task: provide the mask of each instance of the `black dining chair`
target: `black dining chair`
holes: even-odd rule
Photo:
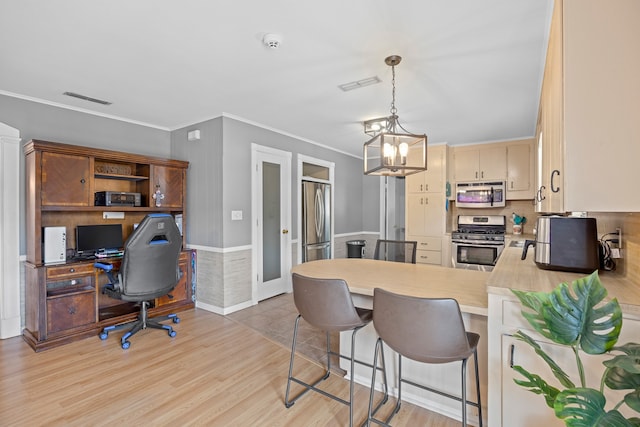
[[[376,243],[374,254],[374,259],[398,262],[411,263],[416,264],[416,255],[417,241],[390,240],[378,239]]]

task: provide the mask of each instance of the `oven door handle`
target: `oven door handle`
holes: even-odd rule
[[[497,243],[493,242],[489,242],[485,243],[479,242],[470,243],[466,241],[452,241],[452,244],[454,244],[458,246],[481,247],[503,247],[505,246],[503,242]]]
[[[494,204],[494,188],[495,187],[491,186],[490,193],[490,204],[492,208]]]

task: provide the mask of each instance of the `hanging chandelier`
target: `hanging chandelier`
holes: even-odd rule
[[[392,67],[392,100],[390,112],[391,116],[368,120],[364,122],[364,132],[373,137],[364,144],[364,175],[392,176],[404,176],[427,170],[427,138],[426,134],[419,135],[410,133],[400,125],[395,104],[395,66],[399,64],[402,58],[396,54],[385,58],[385,63]]]

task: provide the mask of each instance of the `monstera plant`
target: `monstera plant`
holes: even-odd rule
[[[619,410],[623,405],[640,414],[640,344],[632,343],[616,346],[622,326],[622,313],[616,298],[605,302],[607,294],[596,271],[569,284],[561,283],[550,293],[513,291],[524,307],[522,314],[531,326],[542,336],[558,344],[570,347],[574,354],[579,378],[577,383],[547,354],[533,338],[521,331],[516,331],[515,337],[531,346],[535,352],[544,360],[559,383],[561,388],[555,387],[538,375],[521,366],[512,366],[525,379],[514,379],[516,383],[534,393],[543,395],[548,406],[554,410],[556,417],[564,420],[566,426],[573,427],[600,426],[640,426],[640,417],[625,418]],[[582,357],[607,353],[613,356],[604,362],[602,378],[597,388],[587,387]],[[608,406],[604,394],[604,386],[614,390],[628,390],[620,402],[614,402]]]

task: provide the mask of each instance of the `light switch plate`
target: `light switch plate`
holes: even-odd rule
[[[231,211],[231,220],[242,220],[243,218],[243,211],[241,210],[233,210],[235,211]]]

